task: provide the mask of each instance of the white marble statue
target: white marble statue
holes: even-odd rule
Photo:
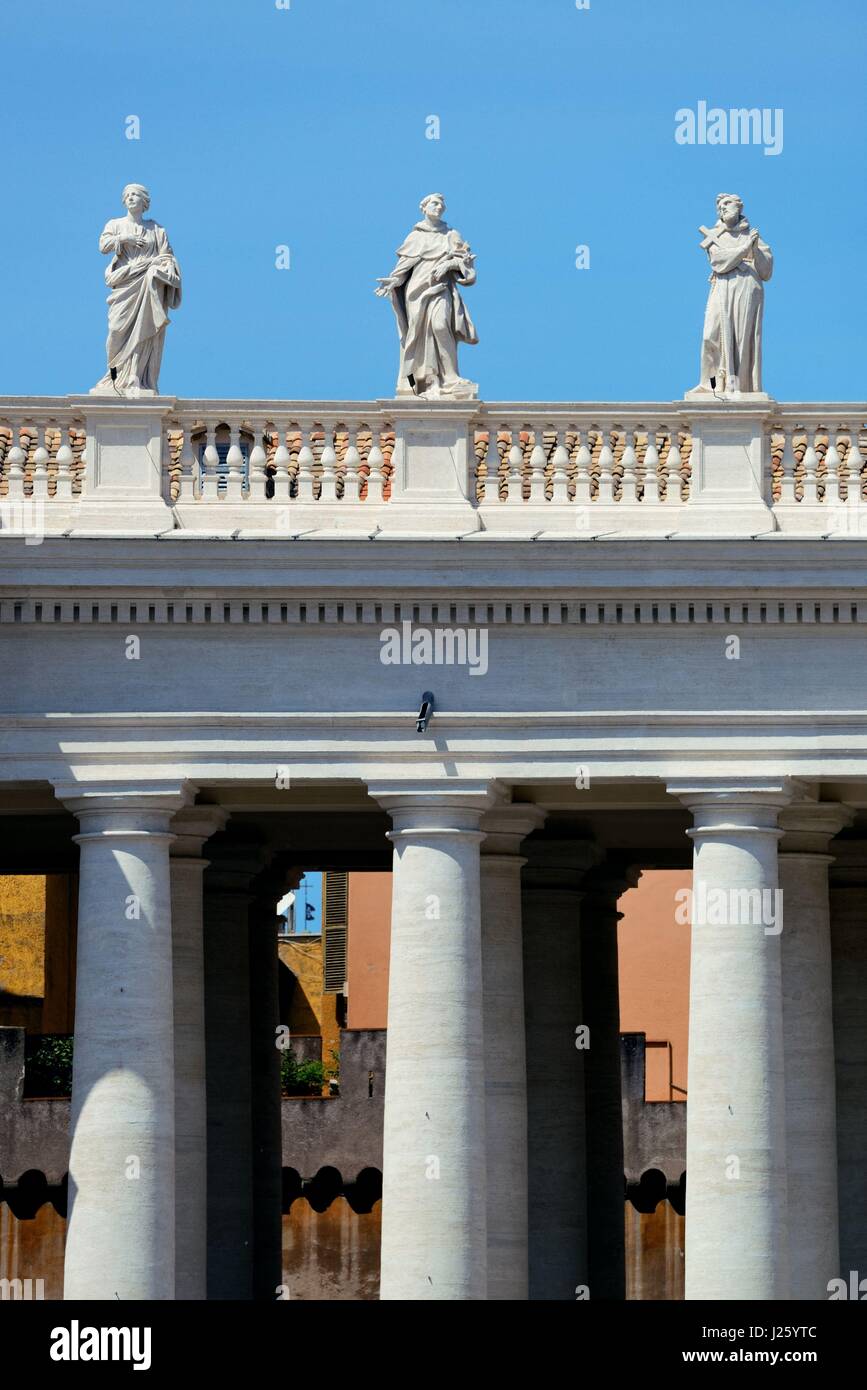
[[[425,196],[420,205],[424,220],[417,222],[397,252],[398,262],[389,276],[378,281],[377,296],[390,298],[397,320],[400,343],[400,360],[397,395],[414,394],[427,397],[475,398],[478,385],[461,377],[458,370],[458,342],[475,344],[479,338],[457,288],[476,283],[475,258],[466,242],[442,220],[446,202],[439,192]]]
[[[150,206],[150,193],[141,184],[128,184],[121,193],[127,216],[110,220],[100,236],[99,250],[113,257],[104,275],[109,289],[109,330],[106,348],[109,369],[90,394],[118,394],[128,397],[156,395],[169,309],[175,309],[181,303],[181,274],[164,228],[153,220],[142,216]]]
[[[703,329],[700,382],[688,395],[714,391],[718,394],[762,393],[761,351],[764,282],[770,279],[773,267],[772,251],[743,215],[743,202],[736,194],[719,194],[716,201],[718,220],[712,228],[700,227],[703,238],[701,246],[707,253],[711,265],[710,288]]]

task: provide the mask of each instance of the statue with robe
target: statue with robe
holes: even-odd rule
[[[700,227],[703,238],[701,246],[707,253],[711,265],[710,290],[705,314],[701,359],[700,383],[688,395],[710,392],[728,395],[762,392],[762,326],[764,283],[771,278],[773,263],[772,251],[743,215],[743,202],[736,194],[720,194],[716,201],[718,219],[712,228]]]
[[[459,233],[444,222],[445,202],[442,194],[434,193],[421,200],[422,221],[417,222],[397,252],[397,264],[389,276],[378,281],[377,296],[390,298],[397,321],[401,352],[396,394],[471,399],[477,395],[478,385],[460,376],[458,368],[458,343],[476,344],[478,336],[457,287],[476,283],[475,257]]]
[[[121,193],[126,215],[109,221],[101,235],[98,249],[112,258],[104,276],[109,289],[109,329],[106,347],[108,370],[90,394],[132,397],[156,395],[169,311],[181,303],[181,273],[163,226],[144,216],[150,205],[150,194],[142,184],[128,184]]]

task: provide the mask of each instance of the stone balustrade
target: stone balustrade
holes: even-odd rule
[[[867,530],[862,476],[867,445],[867,404],[782,404],[763,398],[623,404],[436,402],[407,399],[371,402],[269,402],[73,397],[0,398],[0,529],[31,539],[78,530],[138,534],[281,534],[286,537],[455,535],[599,538],[632,536],[825,535],[844,538]]]

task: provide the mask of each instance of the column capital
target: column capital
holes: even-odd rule
[[[845,839],[835,845],[833,861],[830,867],[831,887],[835,889],[860,888],[867,886],[867,839]]]
[[[792,778],[738,777],[725,777],[692,782],[672,782],[667,785],[668,792],[679,799],[693,814],[695,825],[687,834],[692,838],[730,833],[745,834],[751,831],[781,835],[778,825],[779,812],[794,800],[804,795],[804,784]]]
[[[73,837],[77,844],[90,835],[122,835],[169,834],[170,818],[179,810],[193,801],[197,789],[185,779],[168,781],[128,783],[117,782],[91,783],[57,782],[53,784],[56,798],[77,817],[82,833]]]
[[[524,887],[533,890],[552,890],[583,894],[585,876],[601,859],[602,851],[595,842],[587,840],[566,839],[554,840],[545,839],[536,841],[526,847],[527,862],[523,872]]]
[[[667,784],[667,792],[678,799],[689,809],[740,807],[784,807],[804,793],[805,784],[794,778],[786,777],[724,777],[671,782]]]
[[[508,788],[494,779],[462,779],[402,780],[379,780],[368,783],[368,792],[391,817],[394,829],[389,838],[407,833],[454,831],[477,832],[482,815],[500,802],[508,799]]]
[[[786,856],[799,855],[817,855],[833,859],[829,852],[829,843],[844,828],[852,824],[855,814],[853,810],[841,803],[829,802],[806,801],[791,804],[780,812],[779,823],[784,833],[779,848],[779,853]]]
[[[204,882],[205,893],[209,895],[241,897],[251,902],[255,896],[253,882],[268,864],[270,853],[265,846],[257,842],[235,839],[230,832],[222,832],[208,848],[208,866]]]
[[[585,896],[593,903],[593,916],[587,922],[598,922],[606,917],[614,924],[624,915],[617,910],[618,899],[629,889],[636,886],[641,876],[641,867],[633,862],[633,855],[616,852],[604,854],[598,864],[590,869],[583,885]]]
[[[536,830],[541,829],[546,819],[546,812],[536,805],[529,803],[511,803],[504,806],[497,806],[484,814],[480,827],[486,834],[481,850],[483,857],[489,859],[495,856],[519,857],[523,840]]]
[[[229,814],[223,807],[212,805],[185,806],[175,814],[171,824],[171,829],[175,836],[170,852],[173,860],[188,860],[206,863],[202,858],[202,849],[205,842],[225,827]]]
[[[114,812],[121,814],[151,811],[172,814],[192,803],[197,789],[186,779],[124,782],[118,781],[96,782],[76,782],[59,780],[53,783],[55,797],[77,816],[93,811],[108,815]]]

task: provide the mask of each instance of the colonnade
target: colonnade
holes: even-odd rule
[[[607,856],[592,841],[553,839],[538,806],[512,803],[499,782],[455,778],[447,782],[371,782],[368,793],[391,815],[394,868],[384,1135],[381,1296],[385,1300],[567,1299],[623,1296],[623,1186],[619,1083],[616,929],[618,898],[634,878],[629,855]],[[56,787],[57,797],[80,819],[80,901],[66,1299],[268,1298],[279,1282],[279,1109],[274,908],[286,875],[255,846],[231,843],[220,808],[194,805],[194,788],[178,783]],[[839,1270],[835,1054],[858,1033],[857,1004],[832,975],[828,880],[834,838],[851,818],[844,807],[818,802],[800,782],[755,778],[671,784],[668,792],[693,815],[694,880],[688,1093],[686,1285],[688,1299],[822,1298]],[[748,902],[778,903],[782,888],[782,920],[756,920]]]

